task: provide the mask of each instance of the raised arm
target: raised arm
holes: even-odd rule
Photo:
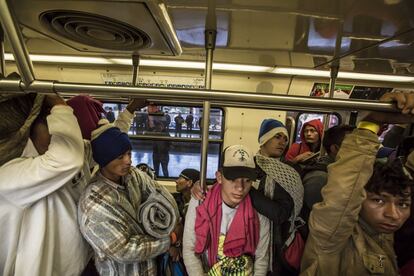
[[[124,111],[120,113],[117,119],[115,120],[114,125],[119,128],[122,132],[127,133],[129,129],[131,126],[132,120],[134,116],[134,112],[138,109],[140,109],[146,106],[147,104],[146,100],[134,98],[128,105]]]
[[[331,164],[328,168],[328,183],[322,190],[323,202],[314,205],[309,219],[310,233],[309,238],[314,240],[321,252],[328,253],[341,250],[352,233],[357,222],[362,203],[366,197],[366,193],[364,187],[372,175],[375,156],[379,147],[379,142],[375,130],[380,127],[374,126],[383,123],[407,123],[413,121],[412,113],[414,106],[414,95],[406,93],[391,93],[383,95],[381,101],[396,101],[398,106],[402,111],[401,115],[395,114],[391,115],[386,113],[372,112],[365,116],[363,120],[369,124],[361,125],[351,134],[347,135],[342,144],[335,163]]]
[[[49,195],[67,183],[79,170],[83,163],[84,146],[80,130],[72,109],[66,105],[62,99],[56,96],[46,96],[45,101],[51,108],[50,114],[47,118],[47,125],[50,136],[50,142],[45,153],[40,155],[32,154],[18,158],[12,160],[0,167],[0,194],[7,200],[17,205],[23,206],[34,203],[36,201]],[[34,153],[36,148],[30,139],[26,148],[26,152],[30,147]]]
[[[347,241],[353,230],[357,222],[361,205],[366,196],[363,188],[368,181],[372,174],[375,158],[379,145],[377,135],[367,130],[356,129],[353,133],[349,135],[344,139],[337,157],[337,161],[328,167],[328,181],[326,186],[322,190],[323,202],[314,205],[310,216],[309,223],[311,238],[318,240],[317,244],[323,249],[329,251],[340,251]]]

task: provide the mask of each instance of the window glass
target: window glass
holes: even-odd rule
[[[158,178],[177,178],[182,170],[186,168],[192,168],[199,169],[201,160],[201,142],[196,140],[201,138],[202,122],[202,107],[166,106],[158,106],[150,104],[147,107],[135,112],[133,121],[130,129],[128,133],[133,144],[132,161],[134,166],[141,163],[145,163],[155,169]],[[224,122],[223,109],[213,108],[210,111],[209,139],[210,139],[208,152],[207,171],[207,179],[213,179],[218,168],[221,144],[221,140],[223,136]],[[118,117],[120,111],[126,109],[126,104],[108,103],[104,103],[104,108],[106,112],[106,116],[109,121],[114,120]]]
[[[149,106],[135,112],[135,116],[128,134],[135,135],[159,135],[159,129],[162,123],[163,127],[172,137],[195,138],[201,138],[202,111],[201,107],[162,106],[161,106],[149,105]],[[224,122],[223,110],[218,108],[212,108],[210,111],[209,138],[212,139],[222,139],[223,136]],[[113,113],[115,118],[117,118],[120,111],[124,110],[127,106],[126,104],[104,103],[104,108],[107,113],[106,116],[109,121],[108,114],[111,118],[111,112]]]
[[[157,178],[178,178],[181,171],[187,168],[192,168],[200,170],[201,154],[201,142],[189,142],[150,140],[142,140],[134,138],[131,141],[133,145],[132,156],[133,167],[143,162],[155,169]],[[220,143],[210,143],[208,148],[207,173],[207,179],[213,179],[218,168],[220,151]],[[154,166],[156,162],[159,166]]]

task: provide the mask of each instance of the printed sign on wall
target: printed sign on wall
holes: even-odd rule
[[[324,97],[328,98],[329,96],[329,84],[327,83],[314,83],[314,85],[311,91],[310,96],[317,97]],[[335,87],[334,92],[334,96],[332,97],[337,98],[348,99],[353,88],[353,85],[348,85],[336,84]]]
[[[164,88],[173,88],[196,89],[204,89],[204,77],[195,77],[175,76],[163,74],[156,75],[142,74],[138,75],[138,86],[141,87]],[[132,86],[132,75],[130,74],[106,73],[102,73],[101,76],[104,84],[108,85],[127,86]]]
[[[384,94],[392,91],[392,88],[380,87],[371,87],[359,86],[355,86],[350,96],[351,99],[362,99],[373,100],[377,100]]]

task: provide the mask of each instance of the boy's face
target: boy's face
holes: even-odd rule
[[[127,175],[131,166],[131,150],[128,150],[128,151],[114,159],[103,168],[108,174],[113,175],[119,177]]]
[[[304,136],[307,143],[317,143],[319,140],[319,135],[316,129],[316,128],[313,127],[309,125],[306,125],[304,129]]]
[[[278,158],[282,156],[284,152],[288,142],[288,139],[286,135],[282,133],[277,133],[276,135],[269,140],[261,147],[261,151],[265,156],[274,158]]]
[[[234,180],[230,180],[225,178],[221,172],[217,172],[216,175],[217,180],[222,186],[221,194],[223,200],[228,206],[232,207],[236,207],[245,197],[248,193],[252,185],[253,181],[247,178],[238,178]]]
[[[409,217],[410,215],[411,197],[403,197],[399,195],[395,196],[386,192],[375,193],[367,192],[367,197],[363,202],[360,215],[373,229],[380,233],[384,233],[389,234],[393,233],[399,229]],[[412,191],[408,187],[403,193],[409,193]]]
[[[176,188],[177,192],[182,192],[186,190],[189,190],[192,186],[192,180],[185,179],[185,178],[181,176],[175,181],[176,183]]]

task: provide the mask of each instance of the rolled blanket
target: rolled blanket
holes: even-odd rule
[[[20,157],[27,143],[30,133],[30,127],[40,112],[43,102],[44,96],[39,94],[11,95],[4,94],[0,96],[0,166],[9,161],[15,158]]]
[[[144,179],[149,181],[143,181],[141,189],[142,193],[142,201],[139,207],[137,220],[143,227],[145,232],[149,235],[155,238],[160,238],[169,236],[176,226],[179,217],[178,208],[174,199],[167,189],[148,177]],[[135,173],[138,173],[134,170],[131,170]]]

